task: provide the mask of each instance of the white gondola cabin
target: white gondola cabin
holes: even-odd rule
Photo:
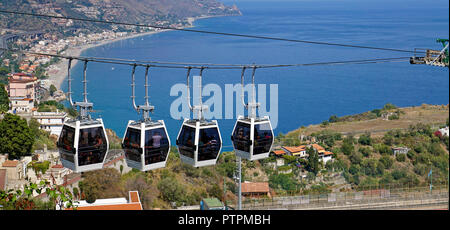
[[[109,144],[102,119],[92,120],[74,120],[65,122],[58,141],[58,146],[62,164],[63,166],[72,170],[77,173],[82,172],[101,169],[105,160],[107,151],[108,153]]]
[[[268,157],[272,147],[274,140],[272,127],[269,119],[267,116],[260,118],[244,118],[243,116],[239,116],[234,128],[231,138],[236,155],[244,159],[251,160],[256,160],[263,159]]]
[[[68,96],[71,106],[79,108],[79,115],[76,119],[65,121],[58,140],[57,145],[59,150],[61,162],[63,166],[72,170],[77,173],[95,170],[102,169],[109,149],[109,143],[102,119],[92,119],[89,113],[93,108],[93,103],[87,101],[87,85],[86,72],[88,60],[84,60],[83,82],[84,90],[83,95],[85,99],[81,102],[73,102],[72,99],[70,71],[72,59],[69,59],[68,70]]]
[[[185,119],[177,137],[177,144],[182,162],[197,167],[215,165],[222,147],[222,141],[219,128],[216,120],[209,121],[205,120],[191,120]]]
[[[146,171],[165,167],[170,149],[170,140],[168,137],[164,121],[161,120],[157,121],[153,121],[141,122],[129,121],[123,138],[122,145],[125,153],[126,161],[128,166],[142,171]]]

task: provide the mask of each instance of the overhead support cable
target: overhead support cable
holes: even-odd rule
[[[358,45],[344,44],[324,42],[293,39],[273,37],[253,35],[221,32],[201,30],[164,26],[144,24],[131,23],[111,21],[102,20],[85,18],[81,18],[62,16],[32,13],[6,10],[0,10],[0,13],[9,14],[25,15],[29,16],[42,17],[71,20],[89,22],[110,24],[128,26],[132,26],[149,28],[153,28],[165,30],[172,30],[198,33],[218,35],[227,36],[248,38],[269,40],[289,42],[302,43],[320,45],[337,46],[341,47],[380,50],[397,52],[410,53],[414,53],[414,51],[410,50],[377,47]]]
[[[114,64],[132,66],[164,68],[179,69],[225,69],[242,69],[243,67],[250,68],[283,68],[290,67],[313,66],[333,65],[354,64],[367,64],[391,62],[400,62],[409,61],[409,57],[401,57],[383,58],[369,59],[325,62],[309,63],[287,64],[262,64],[258,65],[254,64],[210,64],[210,65],[202,63],[176,63],[168,64],[168,62],[149,61],[146,63],[155,63],[153,64],[146,64],[142,61],[121,59],[90,57],[69,56],[58,54],[41,53],[12,49],[0,48],[0,50],[29,54],[33,55],[55,57],[72,60],[76,60],[93,62],[110,64]]]

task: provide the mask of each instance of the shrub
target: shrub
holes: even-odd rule
[[[167,177],[163,179],[158,183],[157,187],[161,194],[161,198],[166,201],[171,202],[175,202],[179,203],[184,201],[184,195],[186,194],[186,190],[183,185],[178,182],[174,177]]]
[[[383,164],[386,169],[390,169],[392,166],[394,162],[393,161],[391,157],[386,155],[383,155],[379,160],[379,162]]]
[[[400,154],[396,155],[396,160],[399,162],[403,162],[407,159],[406,158],[405,154]]]
[[[372,140],[371,138],[370,133],[366,133],[366,134],[361,135],[358,140],[359,143],[363,145],[370,145],[372,144]]]
[[[352,153],[349,157],[349,158],[352,164],[357,164],[357,165],[361,164],[362,160],[363,157],[361,153],[357,152]]]
[[[349,169],[349,173],[352,173],[350,174],[355,175],[359,173],[361,169],[362,168],[358,165],[351,165]]]
[[[365,157],[370,157],[371,153],[371,149],[368,147],[361,147],[358,149],[361,154]]]

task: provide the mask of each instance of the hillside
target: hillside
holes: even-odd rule
[[[307,137],[316,137],[315,143],[334,153],[334,161],[325,165],[319,163],[319,169],[315,175],[311,169],[310,158],[302,159],[291,156],[284,156],[284,166],[275,166],[276,156],[259,161],[243,161],[243,181],[268,182],[273,196],[279,196],[361,190],[392,186],[408,187],[415,186],[427,186],[429,169],[433,168],[433,184],[445,183],[447,179],[449,155],[448,137],[437,137],[434,133],[439,127],[448,124],[448,106],[423,105],[415,108],[390,108],[386,110],[400,111],[400,119],[382,120],[382,118],[364,120],[371,116],[358,114],[339,118],[346,121],[334,122],[329,126],[313,125],[301,129]],[[184,205],[197,205],[202,197],[224,197],[224,189],[227,202],[232,205],[236,203],[234,173],[236,165],[234,152],[226,152],[221,155],[217,164],[213,166],[197,168],[181,163],[176,148],[172,147],[166,168],[146,172],[132,171],[121,176],[119,174],[114,186],[103,187],[102,194],[108,194],[112,197],[117,196],[131,189],[139,190],[145,209],[161,208],[166,209]],[[298,140],[298,131],[278,136],[276,141],[277,145],[289,146],[307,144],[312,142]],[[394,156],[391,147],[401,146],[409,148],[409,153]],[[362,133],[357,136],[340,134],[336,130],[348,131],[353,128]],[[360,122],[378,122],[386,125],[370,126],[364,127]],[[370,133],[374,128],[385,130],[374,135]],[[406,128],[401,130],[389,130],[393,128]],[[295,144],[292,139],[297,139]],[[432,128],[430,124],[437,126]]]
[[[352,134],[356,136],[369,132],[374,136],[383,136],[387,131],[398,129],[407,129],[411,125],[420,123],[434,126],[438,126],[446,122],[449,116],[449,105],[428,105],[424,104],[416,107],[394,108],[385,110],[381,109],[374,109],[374,110],[359,114],[340,117],[334,122],[332,115],[328,121],[321,124],[311,125],[297,129],[286,134],[286,136],[293,137],[298,137],[302,135],[309,135],[313,133],[328,130],[345,134]],[[382,116],[384,110],[384,114],[391,113],[399,113],[398,119],[387,119]]]
[[[33,13],[84,18],[102,20],[126,22],[126,23],[167,24],[182,25],[186,23],[186,17],[212,16],[225,15],[241,15],[240,11],[234,6],[227,6],[215,0],[76,0],[20,0],[14,1],[4,0],[0,0],[0,9],[15,11],[33,12]],[[42,30],[47,32],[56,30],[61,31],[82,28],[93,30],[108,28],[116,28],[107,24],[99,24],[69,21],[60,19],[52,19],[24,16],[4,14],[0,14],[0,28],[5,28],[19,30]]]

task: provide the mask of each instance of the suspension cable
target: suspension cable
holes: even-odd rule
[[[219,32],[211,31],[190,29],[173,27],[167,26],[163,26],[144,24],[130,23],[111,21],[92,19],[61,16],[23,12],[16,11],[0,10],[0,13],[10,14],[25,15],[39,17],[43,17],[61,19],[80,21],[89,22],[111,24],[120,25],[141,27],[162,29],[165,30],[172,30],[198,33],[220,35],[225,36],[240,37],[258,39],[270,40],[290,42],[301,43],[314,44],[319,45],[338,46],[342,47],[355,48],[390,51],[408,53],[414,53],[414,51],[401,49],[387,48],[375,47],[358,45],[344,44],[324,42],[292,39],[273,37],[253,35],[232,33]]]

